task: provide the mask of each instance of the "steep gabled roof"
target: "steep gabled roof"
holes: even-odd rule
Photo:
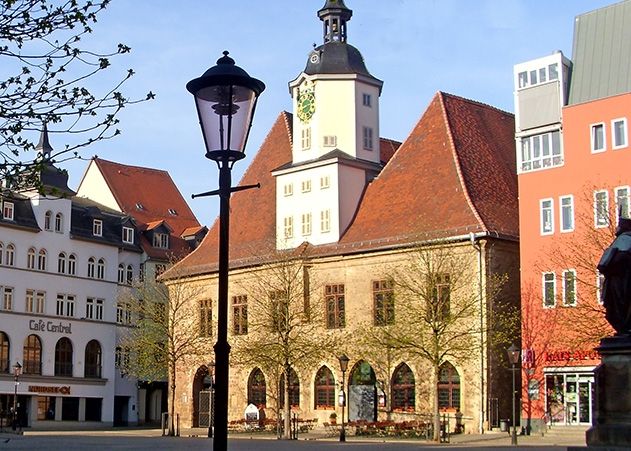
[[[314,247],[313,253],[331,255],[382,248],[386,246],[403,246],[426,240],[467,235],[471,233],[489,233],[511,239],[518,238],[517,180],[514,156],[514,115],[481,103],[439,92],[434,97],[418,124],[400,147],[396,141],[381,140],[382,161],[387,162],[379,176],[368,185],[353,221],[338,243]],[[242,180],[241,185],[261,182],[261,189],[242,191],[234,194],[231,201],[230,258],[232,267],[257,263],[275,242],[275,181],[270,172],[291,160],[291,114],[284,112],[278,118]],[[218,224],[217,220],[201,245],[178,265],[182,273],[199,274],[216,270],[218,251]]]
[[[369,247],[381,242],[399,243],[464,235],[473,232],[492,232],[516,238],[518,234],[516,169],[514,159],[514,120],[513,115],[480,103],[440,92],[435,96],[419,122],[377,178],[369,185],[353,222],[340,240],[340,244],[364,244]]]
[[[177,188],[167,171],[121,164],[94,157],[94,161],[98,167],[122,211],[131,216],[138,222],[148,224],[156,221],[165,220],[173,230],[174,234],[178,236],[187,228],[199,226],[197,219]],[[176,213],[171,214],[170,210]]]

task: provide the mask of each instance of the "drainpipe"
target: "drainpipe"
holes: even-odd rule
[[[480,403],[479,426],[479,433],[484,435],[485,400],[485,376],[484,369],[485,365],[484,352],[485,347],[484,336],[484,314],[483,291],[482,264],[482,247],[478,240],[479,236],[477,236],[472,232],[469,236],[471,244],[478,254],[478,291],[480,307]]]

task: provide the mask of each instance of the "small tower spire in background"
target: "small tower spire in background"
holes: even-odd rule
[[[347,21],[349,21],[352,15],[352,10],[348,9],[342,0],[326,0],[326,4],[318,12],[318,16],[323,23],[324,37],[324,43],[333,42],[346,42],[347,38]]]
[[[41,133],[39,142],[35,149],[39,151],[45,159],[49,159],[53,150],[52,146],[50,144],[48,136],[47,123],[44,122],[43,129]]]

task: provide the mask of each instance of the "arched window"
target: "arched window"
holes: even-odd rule
[[[328,367],[322,366],[316,374],[314,391],[315,393],[315,409],[335,409],[335,388],[336,390],[335,381],[332,372]]]
[[[407,364],[403,363],[395,369],[392,379],[392,408],[395,410],[402,410],[413,411],[415,407],[415,381],[413,373]]]
[[[86,345],[85,354],[85,368],[84,377],[89,378],[101,378],[101,347],[97,340],[92,340]]]
[[[123,264],[122,263],[118,265],[118,283],[122,284],[123,283],[125,282],[125,268]]]
[[[47,268],[47,253],[45,249],[41,249],[39,252],[38,257],[38,270],[45,271]]]
[[[41,369],[42,347],[40,338],[36,335],[32,334],[26,338],[23,349],[23,374],[41,374]]]
[[[63,222],[63,217],[62,213],[57,213],[55,217],[55,231],[58,232],[62,232]]]
[[[62,252],[58,254],[58,273],[62,273],[62,274],[66,272],[66,254]]]
[[[87,277],[92,278],[96,277],[95,276],[95,259],[94,257],[90,257],[88,260],[87,273]]]
[[[27,256],[27,268],[30,269],[35,269],[36,253],[36,249],[32,247],[28,249]]]
[[[126,278],[126,283],[129,285],[131,285],[133,280],[133,268],[131,264],[129,265],[127,265]]]
[[[9,244],[6,246],[5,255],[5,264],[8,266],[14,266],[15,264],[15,247],[13,244]]]
[[[68,338],[62,336],[58,341],[55,347],[55,376],[63,376],[72,377],[73,371],[73,349],[72,344]]]
[[[295,407],[299,407],[300,399],[300,385],[298,377],[296,373],[293,368],[289,368],[289,400],[290,406]],[[282,374],[279,386],[279,391],[280,405],[283,406],[284,404],[285,382],[285,378]]]
[[[95,276],[99,279],[104,279],[105,266],[105,262],[104,259],[100,258],[97,263],[97,276]]]
[[[49,211],[46,211],[44,219],[44,230],[49,231],[53,230],[52,229],[52,213],[49,209]]]
[[[8,337],[4,332],[0,332],[0,373],[10,373],[10,343]]]
[[[72,253],[68,258],[68,269],[67,273],[70,275],[75,275],[76,273],[76,256]]]
[[[259,368],[255,368],[251,373],[248,380],[248,403],[253,404],[260,408],[266,406],[266,384],[265,377],[262,372]]]
[[[444,409],[453,409],[460,408],[460,377],[454,366],[450,362],[445,362],[440,367],[438,385],[439,408]]]

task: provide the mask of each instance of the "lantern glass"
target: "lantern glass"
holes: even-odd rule
[[[519,363],[520,351],[513,343],[507,350],[508,359],[511,364],[516,365]]]
[[[207,150],[207,157],[214,160],[223,160],[234,161],[243,158],[247,138],[255,107],[257,96],[254,90],[244,87],[231,84],[227,85],[214,85],[202,88],[194,96]]]

